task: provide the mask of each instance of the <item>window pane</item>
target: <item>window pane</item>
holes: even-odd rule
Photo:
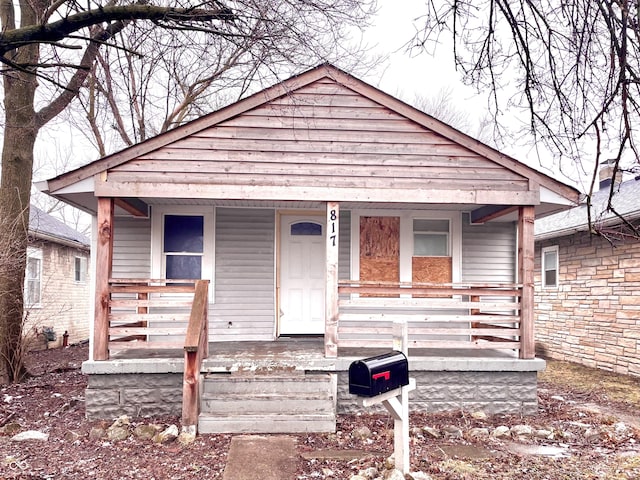
[[[414,219],[413,222],[413,226],[414,232],[449,232],[449,220],[436,220]]]
[[[166,215],[164,218],[164,252],[180,252],[203,253],[203,248],[204,218],[201,216],[190,216]]]
[[[414,256],[448,256],[448,235],[438,234],[426,234],[418,233],[414,235]]]
[[[27,260],[27,270],[26,274],[27,278],[27,289],[26,296],[28,305],[38,305],[40,302],[41,293],[40,286],[40,281],[41,261],[39,258],[29,257]]]
[[[40,258],[30,257],[27,260],[27,264],[26,275],[27,279],[39,279],[40,273]]]
[[[309,222],[299,222],[291,225],[290,234],[293,236],[309,235],[314,236],[322,236],[322,225],[317,223]]]
[[[82,265],[81,258],[79,257],[75,257],[75,281],[78,282],[82,281]]]
[[[545,270],[547,271],[552,270],[556,270],[557,262],[557,255],[555,251],[548,251],[546,252],[545,253]]]
[[[554,270],[549,270],[544,273],[545,277],[545,286],[555,286],[556,284],[556,271]]]
[[[166,279],[197,279],[201,278],[201,269],[202,257],[198,255],[167,255],[166,260]]]

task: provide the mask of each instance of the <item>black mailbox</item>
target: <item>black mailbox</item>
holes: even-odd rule
[[[349,368],[349,393],[367,397],[372,397],[401,387],[409,384],[408,367],[408,362],[406,356],[401,352],[395,351],[384,354],[352,362]]]

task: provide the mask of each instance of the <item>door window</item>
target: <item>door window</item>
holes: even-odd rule
[[[293,236],[322,236],[322,225],[312,222],[299,222],[291,225],[290,230],[290,234]]]

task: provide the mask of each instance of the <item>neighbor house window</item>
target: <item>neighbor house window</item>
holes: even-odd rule
[[[74,276],[75,282],[79,283],[83,283],[86,281],[87,261],[86,257],[75,257],[74,268],[75,273]]]
[[[41,305],[42,293],[42,250],[29,247],[27,253],[27,259],[25,275],[25,290],[24,299],[26,307],[38,307]]]
[[[558,277],[559,263],[558,246],[554,246],[550,247],[542,248],[542,257],[541,261],[542,269],[542,284],[543,288],[552,288],[558,286]]]

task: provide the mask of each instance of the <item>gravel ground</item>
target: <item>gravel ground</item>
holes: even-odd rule
[[[507,416],[484,416],[479,412],[452,412],[445,414],[411,414],[411,466],[435,479],[511,479],[525,477],[529,480],[600,479],[615,480],[640,479],[640,421],[635,403],[625,401],[625,396],[613,396],[603,387],[602,372],[581,368],[575,376],[594,379],[579,388],[566,383],[566,374],[559,379],[542,379],[539,385],[540,414],[533,417]],[[11,479],[222,479],[231,435],[202,435],[186,446],[177,441],[159,443],[133,435],[122,441],[110,441],[95,434],[97,427],[107,428],[112,422],[89,422],[85,420],[83,397],[86,379],[80,372],[81,363],[87,356],[86,345],[34,353],[28,356],[29,369],[34,376],[19,385],[0,385],[0,478]],[[295,435],[299,455],[297,468],[299,480],[324,478],[345,479],[368,468],[383,473],[385,460],[393,451],[393,421],[386,415],[364,415],[340,416],[336,434]],[[129,430],[141,425],[157,424],[161,429],[173,424],[179,425],[179,418],[130,419]],[[49,435],[47,441],[14,441],[13,435],[31,430]],[[640,393],[640,382],[620,376],[629,386],[629,392]],[[347,452],[360,449],[363,453],[338,459],[326,452]],[[495,437],[496,427],[509,427],[506,437]]]

